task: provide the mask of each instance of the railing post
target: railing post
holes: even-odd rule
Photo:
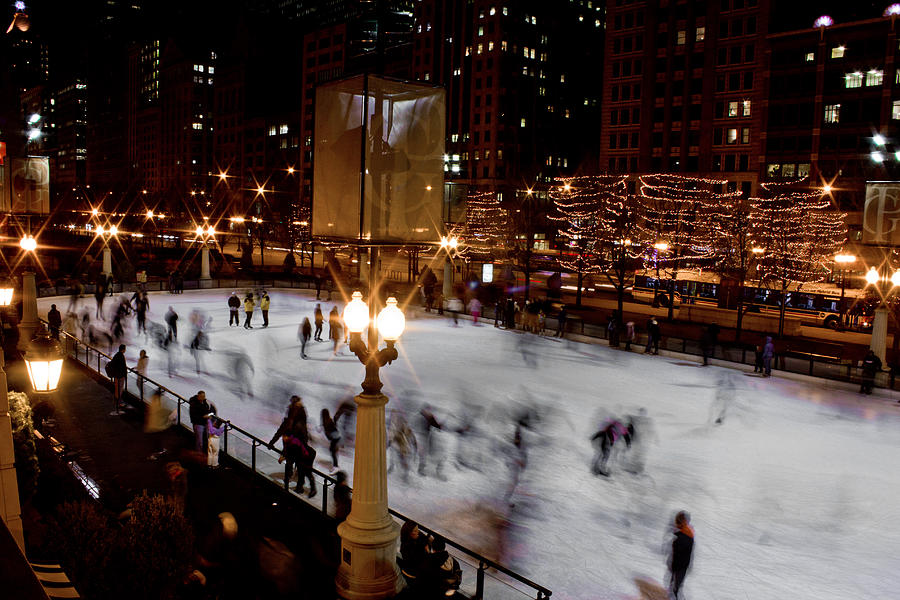
[[[686,354],[686,338],[683,338],[682,341],[682,353]]]
[[[812,376],[814,371],[814,360],[811,356],[810,358],[809,371],[809,375]]]
[[[476,589],[475,594],[473,600],[482,600],[484,591],[484,581],[485,569],[486,565],[483,561],[479,561],[479,565],[476,576]]]
[[[323,478],[323,484],[322,507],[322,514],[327,515],[328,505],[327,499],[328,495],[328,489],[331,485],[331,480],[327,478]]]
[[[223,447],[226,455],[228,454],[228,432],[231,427],[230,421],[226,421],[226,425],[224,429]]]
[[[256,439],[253,439],[251,446],[251,467],[253,472],[256,473],[256,462],[257,462],[256,458],[257,454],[256,450],[257,450],[258,443]]]
[[[177,421],[179,426],[181,426],[182,422],[181,415],[181,401],[179,398],[177,401]]]

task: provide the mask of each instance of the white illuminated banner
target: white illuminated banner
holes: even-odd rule
[[[900,182],[867,182],[863,222],[863,243],[896,245],[900,245],[900,201]]]
[[[0,208],[3,212],[49,214],[49,163],[47,157],[33,157],[15,158],[11,160],[10,187],[10,197],[5,196],[0,204]]]
[[[327,239],[361,241],[374,244],[400,244],[410,241],[438,242],[442,231],[443,163],[445,128],[445,92],[442,88],[370,76],[360,76],[320,86],[316,92],[312,225],[312,236]],[[364,188],[361,195],[360,175],[365,172]]]
[[[493,280],[493,264],[489,263],[482,264],[482,283],[491,283]]]

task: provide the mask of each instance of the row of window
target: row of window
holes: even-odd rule
[[[719,48],[717,52],[717,65],[720,66],[731,64],[751,63],[755,61],[755,45],[749,45],[741,46],[739,45],[728,48]]]
[[[636,11],[634,12],[629,12],[622,14],[617,14],[613,19],[613,30],[625,29],[635,27],[642,27],[644,23],[644,11]]]
[[[720,21],[719,30],[719,38],[723,39],[731,37],[736,37],[744,35],[752,35],[757,33],[757,20],[755,16],[751,16],[743,19],[740,18]]]
[[[611,87],[611,101],[616,102],[620,100],[625,101],[633,99],[636,100],[640,99],[641,95],[641,83],[634,83],[636,84],[615,85]]]
[[[713,134],[713,145],[749,144],[751,140],[750,129],[748,126],[743,128],[715,128]]]
[[[769,163],[766,167],[766,173],[769,178],[800,178],[809,176],[810,167],[810,163]]]
[[[317,41],[313,40],[307,42],[306,47],[306,52],[314,52],[318,44],[318,49],[321,50],[333,46],[337,46],[343,44],[343,33],[337,33],[332,37],[334,38],[324,37]]]
[[[612,51],[614,55],[636,51],[642,51],[644,36],[642,35],[638,35],[636,36],[632,36],[618,37],[613,40],[613,47]]]
[[[714,114],[715,118],[726,118],[751,117],[751,100],[745,99],[738,101],[716,102]]]
[[[845,74],[844,79],[845,88],[858,88],[863,86],[863,82],[867,86],[880,86],[883,84],[884,74],[882,70],[872,69],[864,73],[858,71]]]
[[[640,108],[636,107],[631,109],[612,110],[610,114],[610,124],[613,125],[639,124],[640,120]]]

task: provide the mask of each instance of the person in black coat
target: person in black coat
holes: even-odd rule
[[[217,412],[213,404],[207,401],[205,391],[201,390],[189,399],[189,413],[190,419],[195,435],[195,450],[198,452],[206,452],[207,444],[207,434],[206,430],[207,422],[207,415]]]
[[[400,553],[403,562],[402,569],[404,575],[412,578],[416,578],[423,572],[429,552],[429,538],[419,530],[418,525],[415,521],[409,521],[405,522],[401,529]]]
[[[228,299],[227,304],[229,308],[229,326],[235,325],[236,326],[240,326],[239,310],[241,306],[241,301],[236,292],[232,292]]]
[[[314,337],[314,341],[323,341],[321,336],[323,327],[324,320],[324,316],[320,304],[317,304],[314,313],[315,328]]]
[[[127,374],[127,366],[124,353],[127,347],[123,344],[118,347],[118,350],[106,366],[107,375],[113,380],[114,390],[114,394],[115,412],[119,412],[122,399],[122,395]]]
[[[62,322],[61,312],[57,309],[56,304],[52,304],[48,314],[47,320],[52,337],[57,340],[60,339],[59,335]]]
[[[653,354],[658,354],[661,331],[659,323],[655,317],[651,317],[647,324],[647,345],[644,353],[651,353],[651,348]]]
[[[320,413],[322,430],[329,442],[329,448],[333,464],[333,470],[338,470],[338,449],[341,438],[336,425],[327,408],[323,408]]]
[[[307,358],[306,349],[307,344],[312,335],[312,327],[308,317],[304,317],[299,329],[298,336],[301,342],[301,358],[305,359]]]
[[[876,374],[882,370],[882,360],[870,349],[862,362],[862,384],[860,389],[860,393],[871,394],[874,386],[874,381]]]
[[[673,598],[678,599],[687,572],[691,563],[694,540],[694,532],[690,524],[690,516],[686,511],[681,511],[676,514],[674,525],[674,538],[672,544],[672,549],[669,561],[670,581],[670,591]]]

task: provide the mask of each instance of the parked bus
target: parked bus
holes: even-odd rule
[[[678,273],[675,283],[667,279],[657,279],[654,271],[640,271],[636,273],[632,293],[633,299],[662,306],[689,304],[702,305],[736,310],[739,286],[736,282],[729,285],[723,283],[717,274],[709,272],[686,270]],[[791,289],[785,293],[786,300],[785,316],[805,323],[836,329],[840,328],[841,290],[827,284],[808,284],[799,290]],[[761,286],[757,282],[748,280],[744,286],[744,308],[746,312],[779,316],[781,301],[781,291]],[[846,327],[862,331],[871,331],[872,317],[864,311],[852,309],[862,294],[862,290],[850,289],[845,291],[845,302]]]

